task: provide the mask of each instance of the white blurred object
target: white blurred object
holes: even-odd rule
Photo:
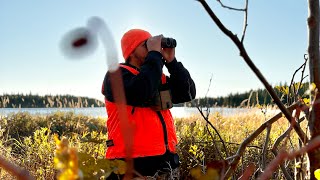
[[[92,17],[88,20],[87,25],[88,29],[89,28],[91,32],[95,32],[95,33],[100,35],[101,40],[104,45],[106,53],[106,60],[108,67],[109,70],[111,71],[115,71],[118,67],[118,54],[113,36],[107,25],[101,18],[97,17]]]
[[[64,35],[60,43],[60,47],[64,55],[65,55],[69,58],[76,59],[82,58],[88,55],[94,51],[97,47],[98,42],[97,41],[99,35],[105,49],[106,55],[106,61],[109,71],[113,71],[117,70],[118,66],[118,54],[113,36],[107,25],[101,18],[97,17],[91,17],[88,21],[86,27],[80,27],[70,31]]]
[[[83,27],[79,27],[68,32],[64,35],[60,43],[60,47],[62,51],[65,56],[71,59],[79,59],[84,57],[92,53],[97,47],[97,39],[96,35],[91,32],[88,28]]]

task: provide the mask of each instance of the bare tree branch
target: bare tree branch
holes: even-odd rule
[[[292,126],[289,126],[287,130],[277,138],[273,145],[271,150],[272,152],[275,156],[275,158],[278,154],[278,152],[277,150],[280,143],[284,138],[286,138],[290,139],[290,137],[289,135],[292,129]],[[288,171],[287,170],[283,162],[281,165],[280,163],[280,168],[282,171],[287,180],[291,180],[292,178]],[[296,113],[295,117],[296,117],[298,120],[299,118],[298,123],[300,123],[306,118],[304,117],[299,119],[300,113]],[[296,111],[301,111],[301,108],[296,108]]]
[[[305,62],[302,70],[301,75],[300,85],[298,89],[300,89],[302,85],[302,81],[308,76],[304,76],[305,68],[306,68],[306,64],[308,60],[309,59],[305,56],[307,56],[305,53],[304,58]],[[298,90],[296,93],[297,96],[298,92]]]
[[[226,8],[231,10],[240,11],[245,11],[245,9],[237,8],[232,7],[224,5],[221,1],[222,0],[217,0],[223,8]]]
[[[207,142],[201,141],[195,141],[192,143],[201,144],[207,144],[212,143],[212,141]],[[263,149],[262,147],[254,145],[249,145],[246,147],[250,148]],[[241,145],[239,143],[231,142],[224,141],[225,144],[234,145]],[[215,141],[213,142],[218,142],[221,143],[221,141]],[[229,158],[230,160],[230,157]]]
[[[272,152],[275,156],[275,158],[278,154],[277,148],[281,141],[286,137],[288,137],[288,136],[292,129],[292,126],[289,126],[287,130],[282,134],[278,137],[273,145],[271,150]],[[291,176],[286,169],[286,168],[283,163],[279,165],[281,166],[280,167],[283,173],[287,180],[291,180],[292,179]]]
[[[306,145],[298,150],[289,153],[284,150],[280,151],[280,152],[277,157],[270,162],[268,166],[262,174],[260,175],[259,180],[266,180],[270,179],[272,175],[276,168],[286,160],[288,159],[291,160],[298,156],[302,155],[308,152],[315,150],[320,147],[320,136],[318,136],[313,139],[309,141]]]
[[[233,156],[234,159],[233,160],[230,164],[230,166],[225,175],[225,178],[228,178],[235,170],[239,162],[240,158],[243,154],[248,144],[250,143],[267,128],[269,124],[271,124],[275,122],[282,117],[282,113],[280,112],[270,119],[264,123],[257,129],[248,137],[243,141],[237,151],[236,155]],[[292,112],[295,108],[297,108],[299,104],[297,103],[296,103],[288,107],[288,111]]]
[[[297,101],[296,95],[297,97],[298,93],[298,92],[302,85],[302,82],[304,78],[303,77],[306,65],[308,59],[304,56],[305,61],[294,73],[291,80],[289,88],[289,93],[287,95],[288,104],[289,104],[293,103],[291,101],[291,96],[290,98],[291,93],[291,89],[293,86],[293,94],[292,92],[294,100],[295,101]],[[295,88],[296,88],[294,84],[294,80],[296,73],[300,70],[302,69],[302,73],[299,86],[296,90]]]
[[[319,42],[319,31],[320,21],[319,23],[320,18],[319,0],[308,0],[308,21],[307,19],[308,25],[308,52],[309,62],[310,82],[315,84],[318,89],[320,86],[320,65]],[[311,139],[319,137],[320,133],[320,104],[315,102],[310,109],[309,117],[308,119],[309,131],[311,135]],[[313,172],[320,168],[320,162],[318,157],[320,156],[320,151],[316,150],[308,152],[310,170],[309,168],[310,179],[315,179]],[[320,94],[316,92],[314,97],[316,101],[320,100]]]
[[[255,169],[255,165],[252,163],[250,163],[246,169],[245,170],[245,171],[239,179],[240,180],[246,180],[250,179],[250,177],[253,173]]]
[[[244,19],[243,30],[241,39],[241,43],[243,43],[246,32],[247,26],[248,26],[247,22],[248,16],[248,0],[245,1],[245,8],[241,9],[242,8],[236,8],[224,5],[221,1],[222,0],[217,0],[218,3],[224,8],[226,8],[230,10],[240,11],[244,11],[245,12]]]
[[[285,107],[271,86],[264,77],[259,70],[254,64],[249,56],[246,51],[243,45],[239,40],[237,36],[235,35],[223,25],[219,19],[204,0],[196,0],[199,1],[208,13],[212,19],[224,34],[228,36],[234,43],[238,48],[240,52],[240,54],[243,58],[247,64],[256,75],[258,78],[264,85],[272,98],[279,108],[283,113],[288,120],[293,126],[300,139],[302,139],[305,137],[305,133],[302,130],[297,124],[294,120],[289,112]]]

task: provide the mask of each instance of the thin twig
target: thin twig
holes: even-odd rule
[[[240,11],[245,11],[245,9],[237,8],[232,7],[224,5],[221,1],[222,0],[217,0],[223,8],[226,8],[231,10]]]
[[[208,118],[205,117],[203,113],[197,105],[197,108],[203,118],[210,126],[215,132],[218,136],[222,144],[226,154],[226,156],[228,156],[228,152],[225,144],[219,132],[218,131],[212,124],[208,119]]]
[[[305,67],[306,69],[306,64],[308,60],[308,58],[307,58],[305,53],[304,58],[305,62],[301,73],[301,77],[300,84],[298,85],[300,85],[298,89],[300,89],[302,85],[302,81],[309,75],[305,76],[304,77]],[[298,92],[298,90],[296,93],[297,96]]]
[[[249,95],[247,104],[247,108],[250,108],[251,97],[252,97],[254,91],[252,90]]]
[[[243,44],[246,32],[247,27],[248,25],[247,20],[248,22],[248,0],[246,0],[245,7],[245,12],[244,10],[245,13],[244,18],[243,31],[241,39],[241,43]]]
[[[295,97],[298,93],[299,90],[302,85],[303,76],[306,65],[308,59],[305,58],[305,62],[295,71],[292,77],[289,88],[289,91],[287,95],[288,104],[291,104],[291,96],[290,98],[291,90],[292,86],[293,88],[293,92],[292,94],[296,95],[293,97],[296,101],[296,98]],[[294,83],[294,79],[296,74],[301,68],[302,70],[302,75],[300,81],[300,83],[298,89],[295,89]]]
[[[267,131],[265,140],[262,152],[262,164],[261,162],[262,166],[262,169],[265,169],[266,163],[266,157],[267,149],[270,137],[271,128],[272,126],[271,124],[267,124]]]
[[[206,121],[208,126],[208,123],[213,130],[214,128],[214,130],[218,136],[220,140],[220,141],[222,144],[226,154],[226,156],[228,156],[228,152],[226,147],[224,141],[221,136],[217,129],[215,128],[209,120],[209,118],[210,110],[208,106],[207,108],[207,112],[206,117],[204,114],[202,110],[202,107],[201,109],[197,103],[196,106],[196,107],[205,121]],[[190,86],[191,88],[190,83],[188,80],[189,86],[189,93],[190,99],[192,99],[191,97]],[[208,131],[209,135],[213,138],[213,136],[209,130]],[[223,159],[221,154],[219,150],[218,152],[219,156]],[[211,84],[212,76],[211,75],[209,87]]]
[[[213,75],[212,73],[209,81],[209,85],[207,91],[205,95],[205,99],[206,98],[210,89],[210,88],[212,81]]]
[[[206,128],[209,134],[213,141],[213,145],[216,151],[217,153],[218,151],[218,155],[219,155],[221,159],[224,159],[221,152],[220,153],[220,149],[217,147],[216,142],[220,142],[218,141],[214,141],[214,138],[212,134],[209,129],[208,124],[207,122]]]

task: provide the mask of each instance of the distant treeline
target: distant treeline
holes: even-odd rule
[[[239,93],[231,94],[225,97],[219,97],[215,98],[209,97],[205,98],[201,98],[194,100],[194,103],[188,103],[187,106],[194,106],[197,104],[204,107],[211,107],[215,106],[222,107],[248,107],[258,105],[256,104],[263,105],[275,105],[271,97],[266,89],[259,89],[257,90],[251,90],[247,92],[243,93]],[[294,101],[293,97],[296,96],[292,93],[295,91],[297,95],[301,97],[306,97],[305,93],[309,87],[309,83],[303,83],[300,87],[300,83],[296,83],[290,87],[285,83],[284,85],[280,84],[273,87],[277,95],[285,105],[286,104]]]
[[[96,99],[85,97],[81,97],[69,95],[49,95],[41,96],[28,94],[30,95],[17,94],[13,95],[5,94],[0,96],[0,108],[50,108],[54,107],[58,108],[83,107],[104,107],[104,102]],[[228,96],[222,97],[222,96],[214,98],[214,97],[199,98],[187,103],[176,104],[173,106],[183,106],[194,107],[197,105],[204,107],[245,107],[258,105],[274,105],[273,101],[266,89],[260,89],[256,90],[252,90],[242,93],[229,94]],[[294,96],[291,92],[297,92],[297,95],[301,97],[305,96],[304,94],[309,87],[309,83],[305,83],[301,84],[297,83],[289,88],[287,84],[282,85],[282,84],[273,87],[278,97],[282,99],[280,100],[285,104],[292,102]]]
[[[0,95],[0,108],[70,108],[93,107],[103,107],[105,103],[101,101],[93,98],[83,97],[74,96],[70,95],[45,95],[45,96],[26,94],[28,95],[18,94],[3,94],[5,95]]]

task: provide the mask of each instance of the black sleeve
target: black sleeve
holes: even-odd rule
[[[145,63],[141,66],[139,75],[133,75],[130,71],[124,68],[121,68],[126,99],[128,105],[140,106],[154,96],[160,83],[162,72],[163,62],[161,53],[156,51],[150,51],[145,59]],[[108,100],[113,102],[114,101],[111,90],[109,77],[108,72],[104,80],[103,93]]]
[[[172,102],[175,104],[180,103],[187,102],[195,98],[196,94],[196,88],[194,82],[191,77],[188,71],[183,65],[180,61],[179,63],[175,58],[172,62],[168,63],[165,64],[167,68],[169,73],[170,73],[169,84],[171,90],[172,98]]]

